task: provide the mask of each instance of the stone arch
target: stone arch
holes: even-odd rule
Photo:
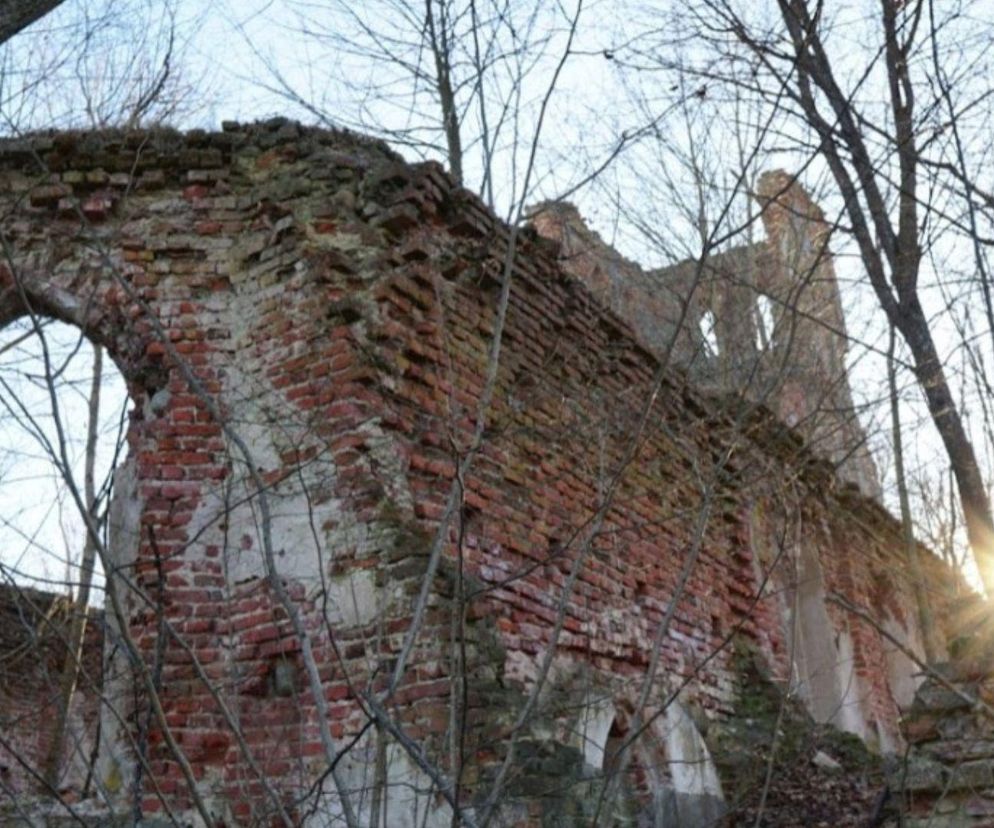
[[[104,347],[126,379],[141,378],[154,337],[148,325],[140,320],[141,313],[135,303],[127,301],[120,274],[114,274],[116,264],[103,260],[104,253],[95,254],[93,261],[83,264],[73,258],[74,247],[61,250],[62,257],[49,256],[41,266],[31,256],[0,263],[0,329],[24,317],[50,318],[76,328],[93,343]]]
[[[159,702],[176,743],[197,770],[196,790],[227,823],[266,821],[287,801],[308,795],[311,782],[299,760],[323,753],[316,706],[301,705],[303,646],[278,595],[284,590],[313,631],[327,621],[343,631],[362,627],[383,610],[372,565],[388,552],[398,560],[422,548],[400,452],[388,430],[379,377],[391,367],[372,359],[368,330],[381,324],[368,275],[390,270],[382,251],[411,224],[403,182],[434,175],[432,195],[417,210],[435,210],[449,189],[437,168],[401,169],[383,144],[277,121],[210,134],[161,132],[38,135],[0,145],[0,221],[10,255],[0,268],[0,323],[33,311],[73,324],[114,356],[135,403],[129,434],[130,459],[121,466],[111,518],[119,537],[138,526],[120,551],[123,612],[117,637],[133,639],[134,663],[160,666]],[[148,756],[165,797],[139,789],[146,815],[193,808],[191,789],[135,675],[122,670],[118,728],[107,727],[103,744],[117,743],[100,757],[96,776],[116,805],[135,794],[134,727],[148,727]],[[340,671],[327,666],[328,702],[334,704],[334,732],[357,732],[359,715]],[[266,764],[276,795],[259,791],[260,779],[211,691],[220,689],[235,719],[268,722],[242,734],[250,754]],[[376,226],[355,210],[361,197],[394,206]],[[435,307],[422,275],[409,284],[420,315]],[[260,502],[267,502],[273,566],[263,562]],[[350,677],[369,669],[365,646],[349,645]],[[335,663],[327,638],[322,638],[313,659],[324,665]]]
[[[104,375],[114,371],[123,378],[130,410],[125,429],[125,453],[116,460],[108,520],[114,536],[107,550],[114,568],[128,578],[138,558],[140,529],[146,498],[138,492],[142,476],[136,456],[148,445],[148,427],[164,412],[166,392],[175,369],[170,369],[164,357],[164,346],[158,341],[147,315],[159,313],[154,292],[143,295],[134,289],[135,274],[123,265],[122,251],[106,243],[96,244],[77,228],[65,228],[68,238],[60,238],[58,225],[51,227],[51,216],[31,210],[14,225],[25,238],[35,241],[51,233],[42,249],[33,249],[31,244],[13,245],[6,261],[0,263],[0,333],[19,322],[28,326],[54,321],[73,329],[93,346],[102,346],[105,356]],[[130,590],[125,588],[123,596],[127,604]],[[108,623],[118,623],[108,616]]]
[[[121,369],[122,360],[112,341],[110,348],[90,335],[87,330],[75,324],[71,315],[53,313],[49,305],[32,304],[30,310],[11,311],[17,307],[0,294],[0,348],[15,350],[17,372],[30,376],[36,386],[46,387],[49,381],[44,372],[50,368],[53,403],[45,392],[40,395],[45,409],[41,416],[50,417],[52,404],[56,405],[67,443],[82,445],[86,422],[71,419],[85,414],[85,406],[75,405],[67,412],[62,391],[64,384],[76,388],[74,395],[82,399],[89,390],[92,353],[89,349],[100,346],[104,349],[101,370],[100,415],[102,419],[111,408],[123,431],[120,448],[125,452],[114,451],[114,469],[135,461],[128,450],[127,433],[137,420],[135,408],[147,402],[143,395],[137,395]],[[27,411],[31,404],[22,397],[18,403],[24,407],[25,416],[34,416],[35,412]],[[58,448],[55,436],[50,436],[51,447],[43,449],[57,454]],[[4,387],[5,394],[18,395],[18,388]],[[42,362],[43,353],[47,354],[48,367]],[[53,456],[52,463],[61,462],[61,458]],[[79,387],[84,380],[87,384],[85,388]],[[85,356],[86,366],[80,363]],[[26,359],[29,365],[21,367]],[[86,377],[79,375],[85,369]]]
[[[641,735],[633,733],[631,715],[624,707],[616,710],[606,733],[599,770],[606,780],[612,780],[625,767],[625,777],[617,782],[617,797],[614,803],[614,818],[620,825],[656,825],[683,824],[675,822],[676,813],[671,771],[664,742],[658,738],[655,728],[650,727]]]
[[[634,733],[633,708],[627,703],[610,704],[601,700],[590,712],[584,732],[585,739],[584,752],[587,765],[609,779],[622,767],[626,767],[625,779],[620,783],[615,818],[622,824],[663,826],[678,825],[694,828],[714,825],[724,812],[723,795],[716,769],[701,733],[680,700],[670,700],[665,709],[649,715],[640,733]],[[630,751],[628,758],[622,761],[623,751]]]
[[[118,656],[105,673],[106,695],[120,704],[103,721],[96,783],[112,800],[132,795],[134,722],[150,728],[149,761],[169,762],[170,755],[140,693],[141,685],[124,655],[130,646],[138,652],[131,662],[161,663],[161,704],[185,753],[203,769],[205,791],[224,788],[220,767],[232,737],[188,660],[174,655],[171,639],[158,645],[157,612],[198,656],[201,670],[244,691],[255,677],[240,675],[228,660],[220,614],[228,583],[217,545],[219,514],[204,507],[208,496],[221,490],[233,471],[227,444],[212,409],[240,416],[245,395],[233,388],[225,372],[236,339],[260,324],[265,310],[260,300],[280,264],[267,258],[257,272],[246,273],[269,245],[286,258],[293,242],[259,206],[265,197],[224,200],[232,171],[232,148],[245,136],[215,135],[212,140],[163,132],[130,136],[123,134],[36,136],[0,148],[0,194],[6,255],[0,267],[0,328],[31,314],[68,323],[104,348],[124,376],[134,407],[128,428],[129,456],[118,467],[111,511],[113,568],[123,611],[119,619],[108,613],[108,643]],[[240,605],[228,604],[230,615],[275,628],[274,612],[261,612],[266,595]],[[271,642],[283,636],[283,628],[257,635],[274,651],[257,658],[262,670],[284,653]],[[188,807],[187,786],[176,766],[166,772],[180,808]],[[249,287],[240,297],[235,271]],[[164,808],[161,802],[148,802],[148,814]],[[263,377],[266,368],[253,366],[254,375]],[[239,185],[246,194],[251,186],[246,178]],[[24,163],[24,143],[33,159]],[[222,235],[218,214],[228,222]]]

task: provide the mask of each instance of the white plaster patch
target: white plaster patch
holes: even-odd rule
[[[876,735],[869,727],[862,708],[863,689],[854,669],[853,643],[847,630],[837,630],[827,610],[821,565],[815,548],[802,545],[798,551],[798,580],[795,596],[794,617],[786,619],[788,640],[793,640],[792,663],[798,682],[799,693],[816,722],[831,723],[870,742],[876,742]]]
[[[121,640],[120,624],[108,601],[108,610],[105,614],[105,651],[110,657],[105,660],[102,695],[105,702],[100,708],[100,742],[94,777],[97,788],[112,801],[126,802],[130,792],[135,761],[131,751],[126,722],[116,711],[127,711],[133,700],[133,676],[123,647],[114,645]],[[114,490],[109,508],[108,579],[127,612],[127,605],[135,593],[116,573],[128,573],[138,556],[140,523],[143,506],[138,490],[135,459],[130,455],[114,469]]]
[[[509,682],[518,682],[527,687],[532,685],[537,678],[538,668],[533,658],[528,654],[516,649],[508,649],[505,658],[505,679]]]
[[[900,710],[906,710],[911,706],[918,688],[924,679],[923,675],[917,665],[894,644],[885,638],[881,637],[887,663],[889,685],[893,697]],[[909,631],[888,614],[883,623],[883,629],[924,661],[923,648],[915,626]]]
[[[378,828],[452,828],[452,809],[438,794],[432,782],[411,760],[404,749],[392,742],[385,748],[385,784],[380,787],[379,819],[374,817],[374,792],[376,788],[376,735],[371,730],[347,755],[339,764],[341,778],[346,788],[352,792],[352,805],[360,825]],[[345,824],[340,801],[335,795],[326,795],[302,825],[317,827]]]
[[[674,789],[677,793],[695,796],[705,795],[723,799],[721,785],[710,753],[695,723],[680,703],[674,699],[666,709],[664,719],[664,738]]]
[[[864,695],[864,689],[861,681],[855,671],[854,648],[851,637],[847,630],[838,633],[836,637],[838,654],[835,670],[835,681],[841,690],[838,710],[831,721],[842,729],[859,736],[867,744],[875,744],[877,734],[869,728],[861,706]]]
[[[385,433],[377,417],[364,422],[359,430],[367,435],[366,442],[374,472],[387,492],[393,505],[405,514],[414,515],[414,497],[407,483],[408,478],[405,457],[396,450],[396,439]]]
[[[630,647],[638,651],[649,651],[652,647],[652,639],[649,632],[647,620],[641,614],[641,609],[637,604],[628,607],[608,609],[591,617],[582,623],[582,631],[589,636],[618,648]],[[675,633],[669,633],[673,638]]]
[[[258,498],[250,482],[236,488],[242,492],[241,497],[228,497],[226,489],[219,487],[204,493],[190,526],[191,537],[196,538],[197,546],[216,545],[224,551],[229,583],[234,584],[267,577],[261,519]],[[338,518],[337,503],[326,503],[313,508],[299,486],[284,485],[283,491],[267,493],[269,507],[273,562],[276,574],[282,578],[308,583],[319,583],[322,567],[327,571],[329,551],[324,546],[320,526],[328,520]]]
[[[579,723],[579,730],[581,741],[581,747],[586,765],[598,771],[604,767],[605,752],[610,730],[615,717],[615,709],[612,700],[602,699],[584,704]]]
[[[327,580],[327,596],[331,614],[332,623],[350,627],[367,625],[376,619],[379,611],[378,593],[375,583],[375,573],[370,569],[352,571],[344,575]]]
[[[335,469],[332,461],[319,459],[307,463],[267,488],[265,494],[269,510],[273,563],[277,576],[304,583],[316,590],[322,571],[328,569],[330,551],[322,526],[342,521],[340,501],[317,497],[318,492],[327,491],[334,481]],[[231,447],[232,477],[205,492],[190,525],[190,533],[200,545],[215,545],[224,550],[229,584],[235,584],[267,577],[260,497],[243,455],[237,448]],[[306,431],[286,424],[276,427],[257,401],[245,398],[230,406],[238,412],[233,418],[239,436],[248,449],[249,461],[259,473],[282,468],[281,454],[306,444]]]
[[[137,486],[136,465],[134,458],[129,454],[125,461],[115,468],[113,474],[113,493],[109,508],[108,520],[109,528],[109,539],[107,554],[113,567],[127,568],[136,561],[139,549],[141,517],[144,504],[139,495]]]

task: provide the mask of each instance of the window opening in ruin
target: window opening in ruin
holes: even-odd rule
[[[715,328],[715,315],[709,310],[702,314],[699,325],[707,356],[712,357],[719,355],[719,345]]]
[[[757,347],[762,351],[768,350],[772,346],[775,336],[775,320],[772,300],[764,294],[758,294],[756,301],[755,308],[757,339]]]
[[[621,751],[625,744],[628,729],[615,718],[611,725],[604,747],[602,772],[605,784],[609,784],[620,770],[622,763]],[[637,792],[632,791],[629,783],[636,757],[632,756],[629,762],[626,777],[618,787],[619,795],[613,804],[615,811],[613,815],[617,823],[626,824],[632,819],[636,796],[632,796]],[[633,746],[628,746],[627,750],[633,750]]]
[[[665,807],[665,789],[671,782],[665,746],[655,738],[652,728],[648,728],[634,744],[628,742],[630,731],[626,723],[616,717],[612,723],[605,742],[602,768],[605,780],[610,779],[625,765],[625,776],[619,788],[621,794],[615,802],[616,812],[614,816],[618,824],[630,824],[633,820],[650,820],[649,824],[657,824],[657,818],[661,818]],[[623,764],[621,752],[623,748],[629,756]]]
[[[811,255],[814,250],[812,235],[810,231],[813,227],[812,220],[799,213],[792,212],[789,219],[792,233],[790,239],[795,247],[797,259]],[[790,261],[790,257],[785,255],[785,261]],[[800,266],[800,261],[796,261],[794,266]]]
[[[619,722],[616,718],[612,723],[605,743],[603,757],[603,770],[605,777],[609,777],[613,775],[619,766],[620,757],[619,753],[625,742],[626,730]]]
[[[56,320],[21,318],[7,325],[0,333],[0,583],[30,586],[49,592],[77,595],[87,529],[78,504],[85,503],[88,487],[94,495],[92,510],[104,539],[113,467],[122,459],[128,397],[125,383],[112,359],[102,350],[98,358],[96,349],[78,329]],[[89,601],[92,606],[103,604],[103,574],[97,558]],[[92,455],[92,487],[86,483],[88,445]],[[98,395],[93,397],[95,371],[99,372]],[[91,412],[97,415],[91,436]]]

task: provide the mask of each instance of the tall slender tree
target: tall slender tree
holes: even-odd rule
[[[937,336],[934,311],[922,288],[927,253],[939,230],[964,242],[967,261],[988,244],[976,219],[989,206],[984,183],[965,166],[964,135],[977,127],[976,117],[991,95],[972,73],[946,71],[940,84],[934,81],[936,57],[955,34],[962,9],[952,9],[941,20],[929,0],[879,0],[869,15],[858,18],[864,49],[851,50],[856,9],[812,0],[778,0],[774,9],[759,9],[731,0],[702,0],[690,7],[681,28],[695,48],[681,52],[682,59],[659,58],[654,65],[700,82],[702,93],[754,102],[777,118],[779,138],[771,150],[791,152],[805,168],[815,160],[828,172],[838,194],[843,230],[848,236],[887,324],[895,329],[909,348],[912,370],[956,481],[969,542],[988,592],[994,593],[994,517],[974,438],[965,422],[962,403],[955,395]],[[976,284],[986,287],[986,268],[980,267]],[[965,217],[954,201],[969,205]],[[949,131],[957,140],[942,140]],[[942,280],[941,272],[927,275]]]

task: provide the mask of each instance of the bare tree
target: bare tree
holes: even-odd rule
[[[256,82],[311,118],[330,126],[344,126],[383,137],[394,146],[419,156],[443,161],[457,179],[509,218],[517,203],[537,200],[537,192],[560,195],[600,170],[634,138],[635,125],[627,132],[615,119],[599,119],[591,109],[582,141],[573,126],[563,129],[569,119],[581,120],[593,101],[578,91],[577,75],[598,71],[603,62],[598,49],[608,40],[604,20],[572,30],[570,6],[522,0],[378,0],[360,5],[337,1],[318,4],[285,0],[270,7],[264,16],[237,22],[245,42],[264,66]],[[302,45],[299,59],[266,51],[259,37],[274,27]],[[560,94],[547,102],[545,92],[549,76],[556,71],[565,43],[570,42],[569,69],[562,77]],[[535,127],[542,120],[558,139],[533,146]],[[534,167],[528,194],[520,189],[527,168]],[[571,169],[560,162],[569,155]]]
[[[838,47],[852,10],[803,0],[778,1],[775,18],[726,0],[704,0],[678,28],[699,48],[683,50],[679,57],[655,62],[680,76],[696,79],[702,96],[719,95],[755,102],[776,118],[783,145],[806,166],[816,157],[829,172],[840,198],[841,214],[880,309],[910,348],[912,368],[957,482],[969,540],[989,591],[994,587],[994,533],[989,496],[975,446],[944,364],[927,300],[922,295],[923,261],[938,224],[967,243],[968,257],[984,247],[968,222],[979,210],[975,202],[962,221],[943,193],[965,193],[972,204],[980,198],[963,168],[962,136],[974,127],[974,109],[988,97],[958,65],[955,80],[947,77],[937,90],[931,81],[936,59],[957,19],[956,11],[940,20],[929,2],[881,2],[872,16],[861,21],[870,46],[855,64]],[[951,123],[958,138],[951,146],[937,141]],[[937,112],[943,112],[943,127],[934,126]],[[978,285],[986,285],[982,260]],[[937,171],[951,167],[953,171],[943,179]],[[964,88],[961,93],[951,91],[957,82]],[[942,272],[925,274],[942,281]],[[879,94],[887,104],[878,107]]]
[[[59,684],[59,698],[56,710],[58,719],[54,727],[48,754],[45,760],[43,770],[46,785],[56,789],[63,758],[66,730],[79,673],[90,605],[96,559],[96,546],[90,533],[86,533],[82,554],[79,579],[73,599],[72,615],[66,647],[66,655]],[[93,350],[93,363],[87,410],[86,442],[84,450],[83,495],[93,523],[100,526],[101,520],[96,479],[97,450],[100,427],[100,395],[103,382],[102,349],[97,345]]]
[[[195,116],[213,101],[209,79],[193,75],[188,58],[190,40],[203,16],[179,18],[179,6],[174,2],[160,4],[137,0],[126,3],[99,2],[65,5],[46,16],[39,26],[5,45],[0,53],[0,125],[7,134],[47,126],[103,128],[124,125],[134,127],[170,123]]]

